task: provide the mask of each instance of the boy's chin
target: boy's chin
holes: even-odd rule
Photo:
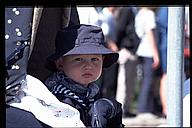
[[[85,87],[86,87],[91,83],[95,81],[87,81],[85,82],[86,81],[80,83],[80,84]]]

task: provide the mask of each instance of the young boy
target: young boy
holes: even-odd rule
[[[54,54],[47,58],[46,67],[50,70],[54,72],[53,75],[46,80],[45,83],[51,92],[61,101],[70,105],[79,110],[80,114],[80,118],[86,127],[123,127],[122,120],[122,111],[120,103],[113,99],[101,98],[99,95],[100,88],[95,82],[100,76],[102,72],[102,68],[106,68],[110,66],[117,61],[118,57],[118,53],[115,53],[105,47],[103,33],[101,28],[95,26],[82,24],[65,28],[62,30],[58,31],[55,44],[56,48],[55,54]]]

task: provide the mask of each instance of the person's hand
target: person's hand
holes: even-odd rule
[[[115,42],[111,41],[110,39],[107,43],[107,47],[113,51],[116,52],[119,50]]]
[[[136,59],[136,56],[134,55],[128,50],[124,48],[122,49],[118,52],[119,54],[118,63],[120,64],[124,64],[129,60],[127,59],[134,60]]]
[[[152,67],[153,69],[157,69],[159,67],[160,63],[159,56],[158,55],[154,55],[153,58],[153,62]]]

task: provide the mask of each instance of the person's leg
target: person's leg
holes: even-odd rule
[[[165,114],[166,116],[167,112],[166,98],[166,87],[167,75],[168,74],[164,73],[161,78],[160,83],[160,98],[162,106],[162,110],[163,114]]]
[[[138,113],[149,112],[153,112],[153,106],[154,108],[153,99],[153,95],[152,90],[153,92],[152,85],[153,75],[153,71],[152,66],[151,66],[153,61],[152,58],[143,58],[143,73],[144,73],[143,77],[143,81],[141,86],[139,98],[138,103]]]
[[[124,106],[125,96],[126,91],[125,78],[125,67],[124,69],[125,65],[126,64],[120,64],[118,70],[118,76],[117,80],[118,78],[117,84],[116,99],[116,100],[122,104],[122,106]]]
[[[131,110],[131,106],[133,102],[134,94],[134,90],[136,79],[136,67],[138,62],[136,61],[138,60],[130,60],[126,62],[125,65],[125,72],[126,77],[125,82],[126,80],[125,89],[126,89],[125,94],[125,98],[123,108],[125,117],[126,116],[132,117],[136,115],[132,113]]]
[[[167,50],[166,48],[162,48],[160,52],[161,53],[160,55],[161,59],[160,57],[161,61],[161,66],[163,74],[162,74],[160,82],[160,86],[159,90],[160,98],[162,106],[162,112],[165,117],[167,113],[166,97],[167,93],[166,95],[166,89],[167,85],[166,87],[167,83],[166,85],[167,79]]]
[[[103,97],[111,97],[115,98],[117,86],[117,80],[118,68],[118,64],[113,64],[112,66],[107,69],[104,70],[102,75],[102,79],[101,92]]]

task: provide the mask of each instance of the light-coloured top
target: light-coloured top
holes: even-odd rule
[[[98,23],[99,18],[99,14],[97,12],[94,7],[86,7],[78,6],[77,9],[79,17],[80,23],[81,24],[86,24],[99,26]]]
[[[137,55],[139,56],[146,57],[152,57],[153,55],[152,49],[150,44],[149,41],[149,40],[145,34],[146,32],[155,28],[156,28],[155,15],[153,11],[145,8],[140,10],[139,11],[136,15],[135,20],[135,28],[136,32],[141,39],[141,41],[137,51]]]

